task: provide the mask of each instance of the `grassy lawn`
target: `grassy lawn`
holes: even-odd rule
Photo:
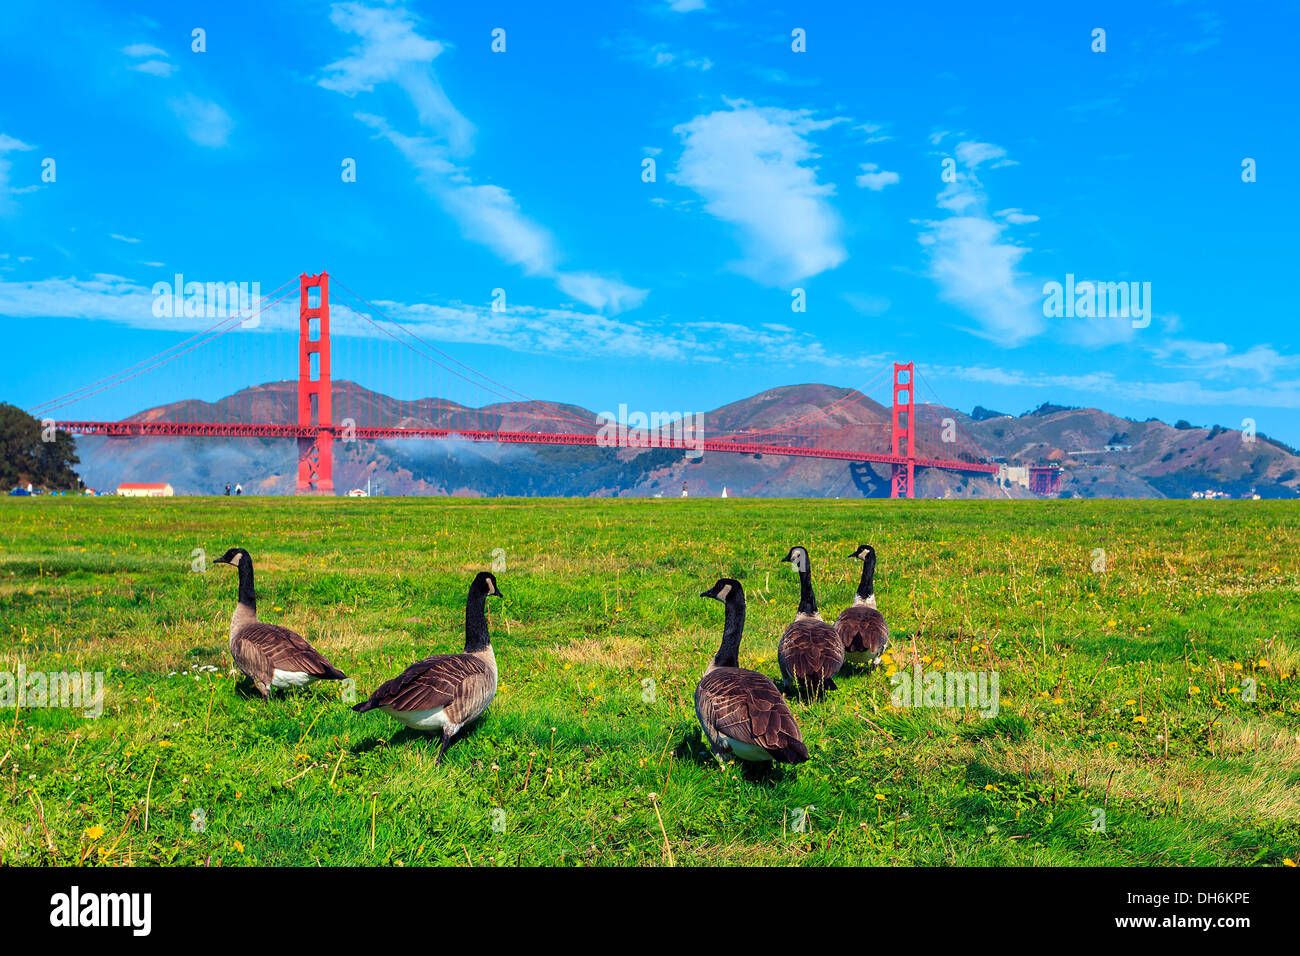
[[[65,708],[0,708],[0,855],[3,863],[128,865],[741,864],[1279,865],[1300,855],[1300,511],[1284,502],[1012,502],[705,500],[213,499],[0,500],[0,672],[103,671],[105,698],[99,719]],[[850,601],[861,565],[846,556],[861,542],[880,552],[877,588],[893,637],[886,669],[844,675],[824,702],[791,704],[813,756],[798,768],[720,770],[700,740],[691,694],[722,633],[722,606],[697,595],[722,575],[742,579],[750,601],[740,665],[776,676],[775,643],[797,604],[798,580],[780,559],[794,543],[809,547],[817,593],[830,620]],[[260,618],[296,629],[353,678],[360,698],[419,657],[462,649],[465,588],[498,555],[503,599],[488,602],[502,686],[486,717],[433,768],[437,739],[407,732],[382,714],[353,714],[336,683],[275,695],[268,705],[228,673],[227,630],[237,588],[234,570],[209,563],[229,546],[245,546],[255,559]],[[890,670],[998,672],[1000,711],[891,706]],[[207,571],[192,571],[194,548],[207,551]]]

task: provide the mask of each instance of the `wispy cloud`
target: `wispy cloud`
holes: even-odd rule
[[[13,162],[7,158],[7,154],[15,151],[24,152],[32,150],[34,147],[15,138],[4,134],[0,134],[0,215],[6,214],[13,210],[16,205],[11,197],[20,192],[28,191],[27,187],[16,189],[10,186],[10,174]]]
[[[1018,345],[1042,332],[1045,327],[1040,295],[1018,266],[1029,249],[1006,238],[1008,218],[1001,221],[989,215],[986,191],[975,173],[983,163],[1005,164],[1006,150],[990,144],[964,140],[955,149],[954,179],[937,196],[938,207],[952,214],[945,219],[924,221],[919,240],[927,255],[929,273],[939,286],[940,296],[977,321],[973,333],[1008,347]]]
[[[168,104],[181,123],[188,137],[198,145],[215,148],[225,147],[235,123],[227,112],[216,102],[202,98],[190,92],[182,96],[169,99]]]
[[[684,49],[676,49],[663,42],[653,43],[627,32],[623,32],[615,40],[607,41],[606,45],[613,48],[618,54],[627,60],[657,69],[690,69],[709,72],[715,64],[707,57]]]
[[[127,243],[135,244],[141,241],[139,238],[130,237],[123,235],[114,233],[110,233],[110,238]]]
[[[123,48],[122,52],[131,59],[141,61],[130,64],[128,68],[132,70],[160,77],[168,77],[178,69],[175,65],[167,62],[168,54],[159,47],[145,43],[136,43]]]
[[[329,65],[318,85],[351,96],[374,90],[375,84],[392,82],[408,95],[429,135],[410,136],[399,131],[384,117],[362,111],[354,115],[397,149],[416,171],[419,183],[459,224],[465,236],[526,273],[552,280],[563,293],[590,307],[617,313],[640,305],[648,294],[615,278],[560,269],[560,254],[549,231],[526,216],[509,190],[499,185],[475,182],[468,166],[452,159],[470,150],[473,127],[447,98],[433,71],[432,62],[446,47],[416,34],[416,19],[402,8],[370,8],[353,2],[333,5],[330,19],[342,30],[358,36],[361,42],[343,59]]]
[[[1164,341],[1148,348],[1153,358],[1165,368],[1194,371],[1203,377],[1215,379],[1240,379],[1242,372],[1249,372],[1265,382],[1271,381],[1278,373],[1300,369],[1300,355],[1285,354],[1266,344],[1254,345],[1242,351],[1226,343],[1183,339]]]
[[[376,84],[394,83],[406,93],[416,110],[421,125],[437,133],[458,154],[470,149],[475,130],[469,120],[451,103],[430,64],[448,48],[442,43],[417,34],[415,16],[400,7],[368,7],[359,3],[341,3],[331,6],[330,20],[340,31],[357,36],[360,40],[345,57],[325,67],[319,86],[353,97],[362,92],[373,92]]]
[[[837,267],[847,258],[841,220],[828,198],[836,193],[833,184],[819,182],[815,168],[807,164],[818,156],[810,137],[839,121],[835,119],[816,120],[810,111],[757,106],[743,100],[728,101],[729,109],[699,115],[673,129],[685,146],[670,180],[698,192],[708,213],[736,228],[745,258],[731,265],[736,271],[766,285],[782,286]]]
[[[886,185],[897,184],[900,180],[899,173],[881,170],[876,163],[864,163],[859,165],[863,172],[854,179],[858,186],[874,191],[882,191]]]
[[[572,357],[613,357],[677,362],[736,363],[738,347],[748,362],[785,365],[814,363],[830,369],[869,368],[884,358],[862,354],[842,355],[806,332],[773,323],[751,328],[732,322],[709,320],[654,324],[572,309],[540,307],[515,303],[500,313],[487,304],[443,303],[407,303],[379,299],[374,305],[378,312],[357,311],[338,301],[331,304],[331,333],[336,337],[388,338],[371,323],[394,319],[426,341],[481,346],[486,342],[516,352]],[[0,315],[22,319],[77,317],[84,320],[110,322],[132,328],[187,333],[209,328],[213,319],[202,316],[154,316],[152,287],[121,276],[97,274],[89,278],[61,277],[21,282],[0,281]],[[267,309],[258,331],[297,334],[297,300]]]
[[[1280,381],[1265,387],[1249,386],[1221,389],[1208,388],[1202,381],[1186,380],[1162,382],[1147,382],[1105,371],[1098,371],[1080,374],[1056,374],[1029,372],[992,366],[934,366],[922,367],[923,374],[998,386],[1021,387],[1036,390],[1053,389],[1100,395],[1110,400],[1123,399],[1164,403],[1176,406],[1232,406],[1244,408],[1300,408],[1300,380]]]

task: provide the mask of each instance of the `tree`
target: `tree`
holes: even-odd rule
[[[67,432],[60,430],[50,433],[51,441],[45,441],[41,422],[21,409],[7,403],[0,403],[0,487],[9,487],[28,482],[34,485],[55,488],[76,488],[81,482],[71,467],[80,462],[75,452],[75,438]]]

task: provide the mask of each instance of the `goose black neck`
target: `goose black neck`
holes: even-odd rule
[[[799,571],[800,581],[800,600],[797,612],[804,614],[817,614],[817,600],[812,586],[810,568],[806,567]]]
[[[472,589],[467,599],[465,619],[465,630],[466,636],[465,651],[470,652],[483,649],[490,646],[490,638],[486,613],[486,593]]]
[[[714,658],[714,664],[720,667],[738,667],[738,651],[743,633],[745,618],[745,605],[743,601],[725,601],[725,612],[723,636],[719,649]]]
[[[857,596],[865,600],[871,597],[874,593],[874,574],[875,568],[874,561],[868,560],[863,562],[863,569],[857,591]]]
[[[245,555],[238,565],[239,583],[238,602],[256,610],[256,602],[254,586],[254,571],[251,558]]]

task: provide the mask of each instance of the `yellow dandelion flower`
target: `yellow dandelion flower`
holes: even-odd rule
[[[236,839],[233,843],[235,850],[241,854],[243,854],[245,849],[244,844]]]
[[[85,829],[85,835],[89,837],[92,840],[97,840],[103,837],[105,831],[100,825],[95,825]]]
[[[1290,858],[1284,858],[1283,862],[1284,866],[1291,867],[1296,867],[1297,863]]]
[[[1147,722],[1147,718],[1143,715],[1138,715],[1133,718],[1133,722],[1145,724]]]

